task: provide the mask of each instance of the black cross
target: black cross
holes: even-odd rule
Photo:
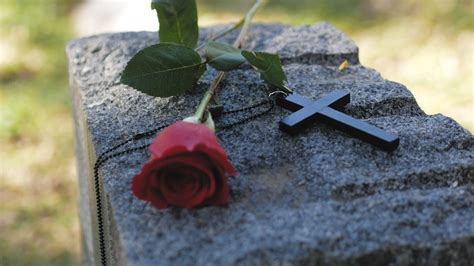
[[[328,94],[324,97],[314,102],[300,95],[293,93],[285,97],[277,97],[277,104],[286,109],[293,111],[294,113],[281,120],[279,125],[280,129],[290,134],[296,134],[311,123],[319,121],[324,122],[338,129],[364,141],[388,151],[393,151],[399,146],[399,138],[393,134],[382,130],[376,127],[347,115],[339,111],[350,102],[350,93],[339,89]]]

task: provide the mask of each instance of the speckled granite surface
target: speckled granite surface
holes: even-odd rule
[[[211,207],[194,210],[158,210],[132,196],[130,185],[131,179],[148,157],[145,151],[112,160],[101,169],[102,191],[106,198],[107,251],[110,263],[133,265],[304,265],[308,264],[351,265],[473,265],[474,258],[474,140],[472,135],[453,120],[442,115],[425,115],[410,92],[402,85],[385,80],[375,71],[358,64],[358,48],[349,38],[327,23],[295,28],[279,25],[255,25],[250,33],[246,48],[281,53],[291,88],[299,93],[315,99],[335,89],[345,89],[351,92],[352,102],[346,108],[347,113],[399,135],[401,140],[399,149],[389,154],[324,125],[315,125],[296,136],[291,137],[278,130],[277,122],[289,112],[276,107],[270,114],[233,129],[217,133],[239,174],[229,180],[232,193],[230,205],[224,209]],[[94,155],[132,135],[152,128],[164,121],[172,121],[192,114],[202,92],[209,84],[214,72],[210,70],[195,89],[183,96],[167,98],[149,97],[117,82],[127,61],[141,49],[157,42],[156,32],[140,32],[98,35],[73,41],[67,47],[72,95],[74,99],[80,172],[81,216],[86,257],[93,263],[96,231],[93,187],[90,170]],[[254,72],[246,65],[226,75],[221,95],[224,105],[229,108],[250,104],[265,97],[264,86]],[[345,58],[352,63],[342,74],[336,68]],[[202,29],[202,36],[206,36],[218,28]],[[222,117],[217,123],[223,123],[237,117]]]

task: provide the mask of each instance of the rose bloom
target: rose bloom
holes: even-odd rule
[[[229,191],[227,179],[227,174],[235,175],[235,171],[228,159],[224,150],[220,145],[213,131],[205,125],[179,121],[164,129],[156,138],[149,148],[151,157],[138,174],[133,177],[132,186],[133,194],[139,199],[151,202],[153,206],[160,209],[172,206],[183,208],[192,208],[205,205],[214,205],[218,206],[225,205],[229,198]]]

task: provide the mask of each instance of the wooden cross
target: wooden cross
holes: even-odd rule
[[[395,135],[357,119],[356,119],[339,111],[350,102],[350,93],[339,89],[328,94],[324,97],[314,102],[300,95],[293,93],[285,97],[277,97],[277,105],[294,112],[294,113],[281,120],[279,126],[280,129],[290,134],[296,134],[313,122],[324,122],[338,129],[364,141],[388,151],[393,151],[399,146],[399,138]]]

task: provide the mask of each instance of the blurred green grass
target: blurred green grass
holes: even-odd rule
[[[67,81],[67,67],[64,52],[65,43],[74,37],[70,15],[77,1],[73,0],[2,0],[0,4],[0,121],[0,218],[0,265],[76,265],[80,263],[80,237],[76,202],[77,198],[74,155],[73,132]],[[348,33],[360,47],[362,63],[367,66],[377,69],[387,78],[405,84],[412,90],[423,109],[429,113],[442,112],[455,118],[472,131],[474,127],[473,115],[473,87],[474,83],[473,48],[474,39],[473,2],[456,0],[319,0],[272,0],[256,20],[295,24],[310,24],[323,20],[329,21]],[[215,0],[199,0],[200,23],[204,25],[237,20],[253,2],[252,0],[229,1]],[[144,1],[136,4],[148,4]]]
[[[0,94],[0,160],[1,164],[0,179],[0,265],[78,265],[80,256],[80,242],[77,209],[73,135],[67,81],[67,67],[64,52],[64,43],[73,37],[70,21],[67,15],[73,7],[73,2],[55,0],[45,1],[0,1]]]

